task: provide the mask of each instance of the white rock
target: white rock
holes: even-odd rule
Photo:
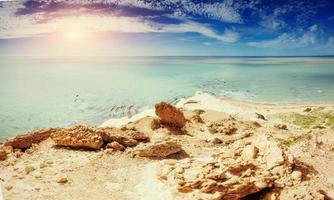
[[[291,177],[295,180],[296,180],[300,181],[302,178],[302,173],[299,171],[294,171],[291,173]]]

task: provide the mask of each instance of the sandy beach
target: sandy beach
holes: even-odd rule
[[[0,181],[5,200],[27,199],[116,199],[169,200],[178,199],[334,199],[334,103],[312,104],[263,104],[217,98],[202,92],[198,92],[192,97],[183,99],[174,106],[167,104],[157,104],[155,108],[150,109],[129,118],[111,119],[105,122],[99,127],[91,127],[80,125],[70,128],[55,128],[35,131],[7,140],[0,148]]]

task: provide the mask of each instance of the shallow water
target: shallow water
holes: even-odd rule
[[[180,98],[193,95],[197,90],[206,91],[221,97],[227,97],[258,102],[280,103],[297,102],[318,102],[334,100],[334,58],[297,57],[293,58],[261,57],[151,57],[67,57],[38,58],[30,57],[0,57],[0,137],[6,137],[34,129],[53,126],[67,126],[79,123],[97,125],[110,118],[133,114],[152,105],[161,100],[175,102]]]

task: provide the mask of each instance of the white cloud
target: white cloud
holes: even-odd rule
[[[174,24],[166,25],[162,26],[159,30],[163,32],[173,32],[177,33],[192,32],[201,34],[208,37],[216,39],[221,41],[226,42],[232,43],[237,41],[240,35],[236,32],[225,28],[225,32],[223,34],[219,34],[209,27],[202,24],[197,23],[193,22],[185,22],[187,23],[178,24]]]
[[[317,41],[317,36],[318,26],[316,25],[312,25],[314,26],[309,27],[307,31],[300,35],[301,34],[293,33],[284,33],[277,37],[277,38],[270,40],[261,41],[257,42],[252,42],[246,43],[250,46],[258,47],[263,48],[278,48],[289,49],[305,47],[314,45]]]

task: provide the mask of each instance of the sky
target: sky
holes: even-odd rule
[[[145,56],[301,56],[334,55],[334,0],[222,0],[218,1],[182,0],[46,0],[42,1],[30,0],[14,0],[8,1],[0,0],[0,56]]]

